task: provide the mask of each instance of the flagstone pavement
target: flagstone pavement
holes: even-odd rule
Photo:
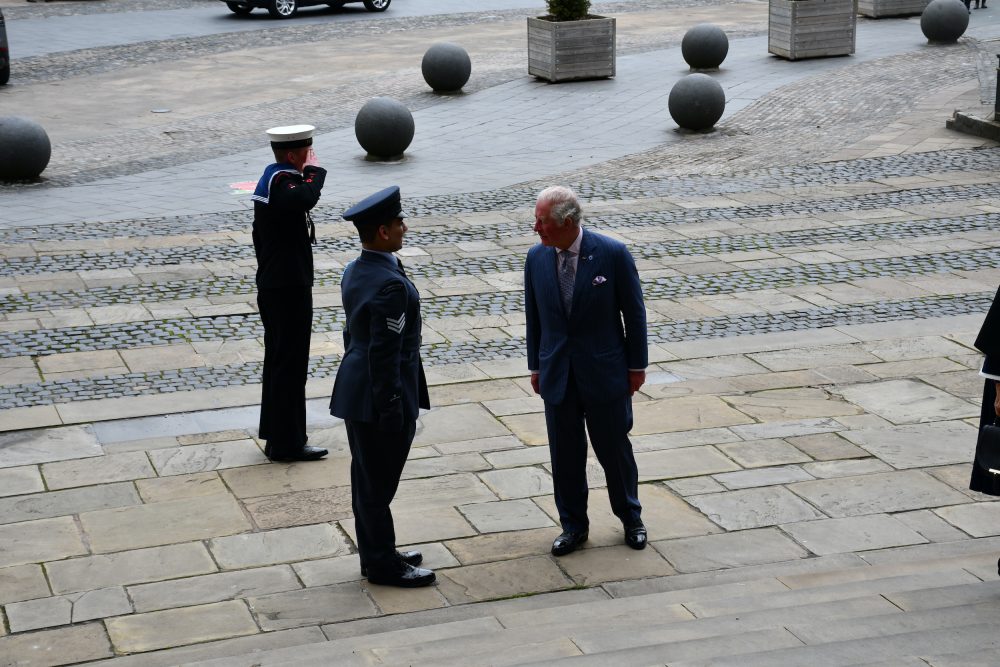
[[[337,660],[315,657],[315,664],[463,664],[437,644],[416,650],[416,628],[434,623],[469,624],[463,634],[523,628],[520,649],[487,639],[464,664],[515,664],[621,650],[621,640],[587,616],[559,616],[561,604],[619,603],[630,609],[684,587],[713,586],[719,600],[659,598],[658,623],[741,613],[741,595],[755,595],[753,609],[804,603],[776,601],[808,584],[841,582],[843,596],[863,596],[864,580],[834,573],[849,567],[884,572],[919,559],[962,558],[961,568],[923,588],[995,582],[1000,503],[967,489],[982,388],[973,340],[1000,280],[1000,145],[943,129],[951,110],[990,108],[1000,19],[974,11],[971,35],[949,48],[923,45],[915,18],[860,22],[859,44],[878,45],[879,54],[792,64],[765,56],[766,6],[758,3],[698,6],[652,1],[622,4],[620,88],[632,103],[604,125],[552,137],[540,160],[529,157],[537,135],[518,135],[518,129],[559,120],[559,104],[582,108],[616,99],[597,83],[540,86],[521,73],[522,18],[484,9],[479,41],[465,44],[492,78],[459,97],[429,100],[407,68],[377,55],[380,82],[421,103],[416,124],[442,134],[399,165],[362,164],[350,142],[349,100],[323,111],[321,144],[334,162],[332,194],[318,208],[316,309],[309,386],[310,443],[331,450],[320,463],[269,464],[255,435],[263,338],[254,301],[250,216],[236,180],[252,181],[264,153],[247,145],[261,128],[232,127],[220,154],[191,156],[199,142],[179,131],[177,146],[151,145],[155,160],[133,174],[87,154],[117,141],[94,110],[74,124],[51,110],[57,136],[50,183],[0,186],[0,333],[0,665],[307,664],[308,647],[347,646]],[[638,263],[649,315],[650,361],[647,383],[635,398],[634,446],[650,549],[630,551],[608,504],[601,468],[590,461],[590,542],[564,559],[548,554],[558,528],[541,403],[526,379],[521,278],[535,192],[556,181],[574,185],[585,198],[587,226],[627,242]],[[370,585],[358,573],[345,430],[326,408],[342,345],[339,275],[357,251],[352,230],[337,220],[344,203],[398,178],[409,185],[410,232],[401,256],[422,294],[424,357],[434,407],[423,415],[393,508],[399,545],[421,549],[439,584],[412,592]],[[713,134],[678,134],[665,113],[664,62],[680,77],[678,36],[697,20],[735,21],[734,60],[719,75],[736,103]],[[24,59],[27,83],[12,82],[12,96],[40,113],[54,91],[121,85],[157,67],[139,60],[73,73],[72,52],[51,55],[59,81],[45,80],[41,58]],[[959,597],[968,614],[984,664],[995,664],[996,587]],[[475,133],[486,163],[446,169],[448,124]],[[457,40],[469,20],[438,16],[399,36],[402,51],[444,36]],[[619,664],[679,664],[661,627],[648,653],[626,655]],[[822,642],[804,633],[759,635],[742,649],[762,651]],[[247,55],[241,32],[220,56],[194,50],[173,67],[209,68],[214,59]],[[232,83],[228,114],[281,105]],[[900,583],[880,600],[879,614],[922,608]],[[220,112],[215,101],[176,123],[210,127]],[[208,185],[193,203],[167,187],[191,182],[184,169]],[[879,648],[897,664],[974,664],[970,661],[905,662],[896,644]],[[543,641],[533,622],[560,628],[574,639]],[[770,654],[755,664],[822,664]],[[376,650],[364,637],[389,630],[400,633]],[[143,131],[124,108],[121,123],[135,140]],[[615,624],[619,612],[603,606],[597,621]],[[372,39],[355,20],[351,40]],[[479,129],[469,111],[492,111]],[[314,21],[287,30],[323,29]]]

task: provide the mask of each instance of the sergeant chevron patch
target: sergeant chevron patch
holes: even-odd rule
[[[396,333],[401,333],[405,326],[405,312],[398,317],[399,318],[394,319],[390,317],[387,317],[386,320],[387,327],[392,331]]]

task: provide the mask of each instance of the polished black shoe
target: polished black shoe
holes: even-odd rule
[[[305,446],[298,451],[288,452],[276,452],[271,449],[269,445],[265,445],[264,453],[271,461],[277,462],[313,461],[325,457],[328,453],[327,449],[310,446]]]
[[[565,531],[557,537],[552,544],[551,553],[556,556],[562,556],[571,553],[587,541],[589,535],[588,531],[572,532],[574,531]]]
[[[624,526],[625,534],[625,543],[630,547],[637,550],[641,550],[645,548],[647,543],[647,531],[642,521]]]
[[[408,588],[424,587],[433,584],[437,578],[433,570],[415,567],[404,561],[399,560],[386,567],[374,568],[369,568],[367,578],[370,583],[380,585]]]
[[[418,551],[397,551],[396,554],[399,559],[408,564],[415,567],[422,563],[422,553]],[[363,562],[361,565],[361,575],[366,578],[367,575],[367,567]]]

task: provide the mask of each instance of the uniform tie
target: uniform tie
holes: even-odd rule
[[[398,269],[403,276],[406,277],[406,273],[402,263],[400,259],[396,257],[397,261],[397,265]]]
[[[560,263],[559,270],[559,285],[562,298],[566,313],[569,314],[571,310],[573,290],[575,281],[575,269],[571,260],[574,254],[568,250],[559,250]]]

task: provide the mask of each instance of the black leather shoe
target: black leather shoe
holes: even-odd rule
[[[397,551],[396,554],[399,559],[408,564],[415,567],[422,563],[422,553],[418,551],[402,551],[404,552]],[[366,578],[367,575],[367,567],[363,562],[361,565],[361,575]]]
[[[433,570],[415,567],[404,561],[400,560],[385,568],[370,568],[367,575],[368,581],[373,584],[409,588],[423,587],[433,584],[437,578]]]
[[[637,550],[641,550],[645,548],[647,543],[647,530],[641,521],[639,522],[625,526],[625,543],[630,547]]]
[[[557,537],[552,544],[551,553],[556,556],[560,556],[568,554],[574,551],[588,539],[589,535],[588,531],[575,532],[571,531],[565,531]]]
[[[276,452],[272,451],[269,445],[265,445],[265,454],[271,461],[278,462],[313,461],[325,457],[328,453],[327,449],[309,446],[305,446],[298,451],[290,452]]]

